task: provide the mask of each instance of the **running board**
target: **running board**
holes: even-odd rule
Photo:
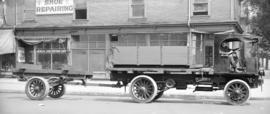
[[[201,91],[211,91],[218,90],[218,87],[214,87],[210,86],[211,87],[201,86],[196,86],[194,91],[192,92]]]

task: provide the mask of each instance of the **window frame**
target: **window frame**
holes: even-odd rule
[[[76,20],[88,20],[88,11],[87,4],[87,0],[85,0],[85,7],[77,7],[76,1],[75,3],[74,1],[73,8],[74,6],[73,11],[74,9],[73,14],[73,19]],[[77,19],[76,16],[76,10],[86,10],[86,18],[84,19]]]
[[[129,0],[129,18],[145,18],[146,16],[146,9],[145,0],[142,0],[142,3],[133,3],[133,0]],[[134,16],[133,11],[133,6],[137,6],[136,5],[140,6],[141,4],[143,6],[143,10],[144,14],[143,16]]]
[[[87,20],[88,19],[87,16],[87,8],[83,9],[85,8],[75,8],[74,11],[74,19],[77,20]],[[84,19],[80,18],[77,18],[77,14],[76,11],[79,10],[86,10],[86,15],[85,13],[86,18],[82,18]]]
[[[192,0],[191,4],[191,8],[192,12],[191,11],[191,16],[210,16],[211,14],[211,0],[206,0],[207,2],[208,3],[204,2],[198,2],[196,3],[195,0]],[[207,15],[194,15],[194,13],[199,12],[204,12],[202,11],[195,11],[195,4],[203,4],[207,4]]]
[[[43,69],[47,69],[56,70],[53,68],[58,68],[53,65],[57,65],[54,62],[54,58],[53,60],[54,55],[59,54],[59,55],[64,54],[66,57],[66,61],[68,61],[64,64],[61,65],[70,65],[70,61],[69,63],[70,58],[70,54],[69,51],[70,53],[69,44],[69,39],[67,38],[63,38],[65,39],[64,43],[65,43],[63,48],[62,46],[61,48],[60,43],[58,43],[59,47],[53,47],[54,43],[59,41],[57,40],[58,41],[43,42],[39,44],[34,46],[35,55],[34,55],[36,59],[35,62],[37,64],[39,63],[40,64],[43,66],[42,62],[39,61],[39,56],[43,54],[43,56],[47,54],[48,55],[50,56],[50,66],[48,68],[41,68]],[[43,44],[45,44],[49,47],[43,47],[46,45]],[[43,57],[42,59],[44,59]]]

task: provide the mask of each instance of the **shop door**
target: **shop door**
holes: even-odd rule
[[[103,49],[99,50],[89,50],[89,71],[93,73],[94,72],[104,72],[105,70],[105,50],[101,50]]]
[[[81,71],[87,71],[88,66],[87,62],[88,64],[87,54],[87,50],[81,50],[83,49],[78,50],[74,49],[72,51],[72,67],[74,70]]]

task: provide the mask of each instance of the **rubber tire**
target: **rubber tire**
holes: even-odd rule
[[[156,82],[150,77],[145,75],[140,75],[136,77],[131,81],[131,84],[129,88],[129,92],[131,97],[135,102],[140,103],[149,103],[153,101],[157,94],[157,90],[158,91]],[[137,80],[141,78],[144,78],[150,81],[152,84],[154,88],[153,94],[152,95],[149,99],[145,100],[140,100],[136,98],[133,94],[132,88],[136,80],[137,82]]]
[[[48,95],[49,89],[49,85],[48,83],[44,78],[40,77],[33,77],[29,79],[26,84],[25,88],[25,92],[28,98],[32,100],[43,100]],[[33,80],[38,80],[42,83],[43,83],[45,89],[43,89],[43,91],[41,95],[37,96],[32,96],[30,92],[30,85],[32,81],[35,81]]]
[[[248,102],[249,99],[251,95],[250,92],[250,88],[248,84],[244,81],[239,79],[235,79],[230,81],[226,84],[226,85],[224,89],[224,96],[228,103],[232,105],[241,105],[247,102]],[[235,82],[240,83],[247,87],[248,91],[248,98],[244,101],[240,103],[232,102],[230,98],[227,96],[226,92],[228,88],[232,83],[237,83]]]
[[[51,93],[50,89],[48,95],[49,96],[52,98],[58,98],[62,97],[65,93],[65,85],[64,84],[60,84],[56,86],[62,85],[62,87],[63,87],[61,92],[59,94],[55,95],[51,94]],[[54,87],[49,88],[52,89]]]

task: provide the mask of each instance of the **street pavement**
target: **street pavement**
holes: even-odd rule
[[[21,82],[14,78],[0,78],[0,114],[71,114],[134,114],[162,114],[166,113],[173,114],[222,114],[270,114],[270,79],[266,79],[261,92],[261,88],[251,89],[251,99],[243,105],[239,106],[235,106],[229,105],[223,97],[223,91],[203,92],[193,92],[195,86],[188,86],[188,90],[181,90],[171,89],[165,92],[163,97],[154,102],[146,104],[135,103],[129,96],[127,86],[126,91],[124,87],[120,88],[102,87],[101,85],[108,84],[106,85],[115,84],[117,82],[102,80],[87,80],[87,86],[77,85],[81,82],[75,81],[71,84],[66,84],[66,94],[60,98],[56,99],[48,97],[46,99],[39,101],[28,99],[24,92],[26,82]]]
[[[239,106],[228,105],[225,100],[219,99],[210,99],[204,98],[200,99],[192,98],[162,98],[155,102],[144,104],[136,103],[132,101],[130,97],[116,96],[93,96],[71,95],[66,95],[58,99],[49,98],[39,101],[33,100],[29,100],[24,94],[12,93],[0,93],[0,114],[270,114],[270,100],[252,100],[247,104]]]
[[[100,96],[129,96],[128,87],[115,88],[113,87],[104,87],[101,85],[105,85],[116,84],[117,82],[105,80],[88,80],[87,83],[88,86],[78,85],[81,83],[75,81],[70,84],[66,84],[66,95],[81,95]],[[185,98],[199,98],[197,99],[204,98],[219,99],[223,99],[223,91],[221,90],[209,92],[199,92],[201,91],[193,92],[195,88],[195,86],[189,85],[187,90],[180,90],[172,89],[168,90],[164,93],[163,97],[172,98],[180,98],[178,97]],[[25,86],[26,82],[21,82],[14,78],[0,78],[0,93],[23,93],[24,95]],[[270,79],[265,79],[262,88],[260,87],[255,89],[251,89],[251,99],[270,99]]]

